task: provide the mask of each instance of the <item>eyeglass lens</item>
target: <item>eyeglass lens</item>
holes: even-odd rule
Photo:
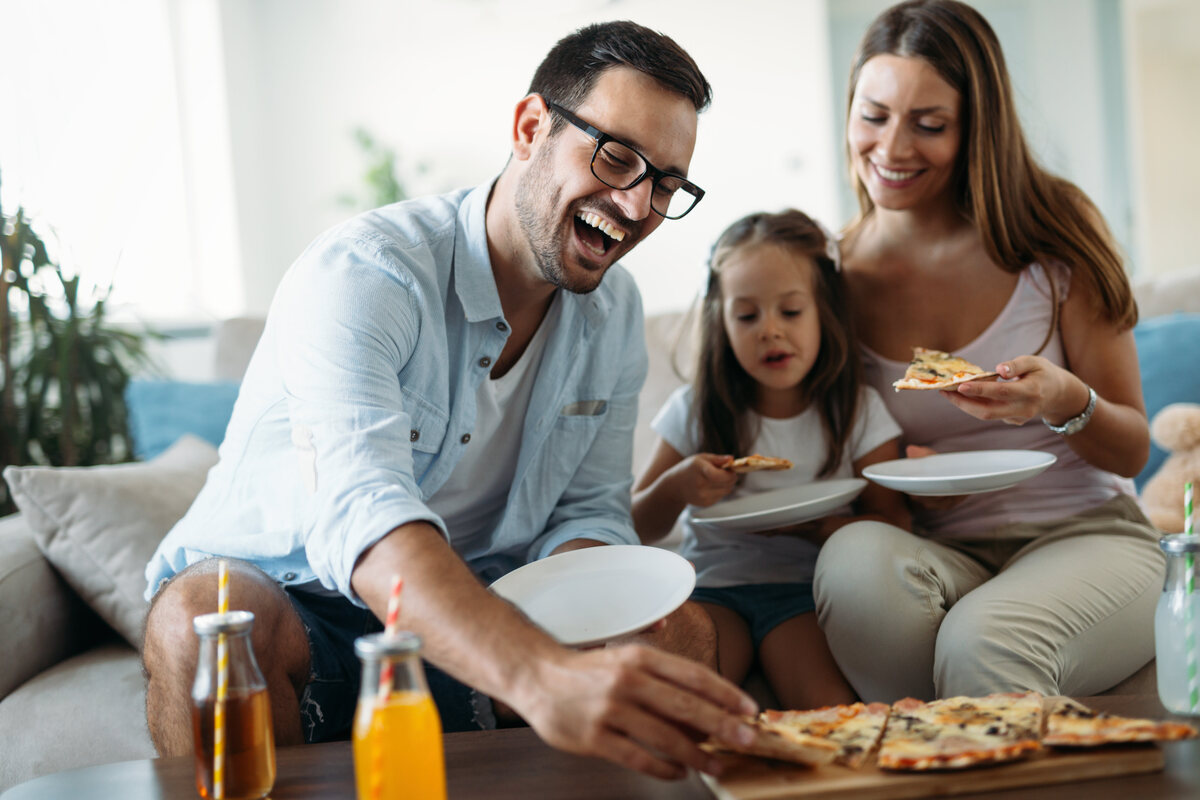
[[[592,163],[593,173],[603,182],[617,189],[625,189],[637,182],[648,169],[648,164],[638,152],[616,141],[607,141],[596,153]],[[690,184],[676,176],[660,175],[654,185],[650,204],[654,210],[668,218],[677,218],[686,214],[699,198],[692,193]]]

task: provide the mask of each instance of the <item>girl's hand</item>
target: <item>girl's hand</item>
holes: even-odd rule
[[[960,504],[966,499],[967,495],[947,496],[927,496],[907,495],[912,503],[924,509],[934,511],[942,511],[950,509]],[[936,454],[937,451],[930,448],[916,445],[906,445],[905,454],[907,458],[920,458]],[[953,392],[944,392],[944,394],[953,394]]]
[[[732,456],[700,453],[686,458],[670,469],[669,481],[674,485],[674,492],[684,503],[700,507],[708,507],[725,497],[735,488],[739,476],[723,467],[734,460]]]
[[[1042,357],[1025,355],[999,364],[996,369],[1004,381],[976,381],[960,384],[952,390],[945,390],[941,393],[962,410],[982,420],[1001,420],[1009,424],[1020,425],[1043,417],[1057,423],[1079,414],[1087,406],[1088,398],[1087,387],[1077,376]]]

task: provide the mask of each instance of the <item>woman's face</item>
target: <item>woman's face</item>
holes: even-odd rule
[[[960,114],[962,101],[959,94],[925,59],[880,54],[868,60],[861,69],[854,93],[847,129],[849,147],[855,171],[876,206],[891,210],[911,210],[945,203],[953,190],[954,169],[961,140]]]

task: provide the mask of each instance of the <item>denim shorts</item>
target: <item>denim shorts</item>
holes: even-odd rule
[[[310,743],[350,739],[361,680],[361,664],[354,651],[354,640],[360,636],[381,631],[383,627],[378,618],[368,609],[360,608],[342,596],[327,596],[284,587],[305,628],[310,649],[310,674],[300,700],[300,715],[306,741]],[[424,661],[424,672],[445,732],[467,731],[495,728],[495,721],[490,699],[458,681]]]
[[[816,611],[812,582],[751,584],[714,588],[697,587],[689,598],[693,601],[709,603],[727,608],[735,612],[747,622],[755,651],[759,649],[764,638],[775,627],[791,618]]]

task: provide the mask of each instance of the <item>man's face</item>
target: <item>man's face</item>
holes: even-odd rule
[[[537,266],[546,282],[576,293],[588,293],[598,286],[606,270],[661,224],[664,218],[650,210],[651,179],[647,178],[629,190],[617,190],[606,185],[593,175],[590,164],[596,141],[568,123],[552,137],[539,139],[516,188],[516,214]],[[575,113],[585,122],[637,149],[656,168],[686,176],[695,144],[697,114],[690,100],[662,88],[651,78],[629,67],[606,69]]]

